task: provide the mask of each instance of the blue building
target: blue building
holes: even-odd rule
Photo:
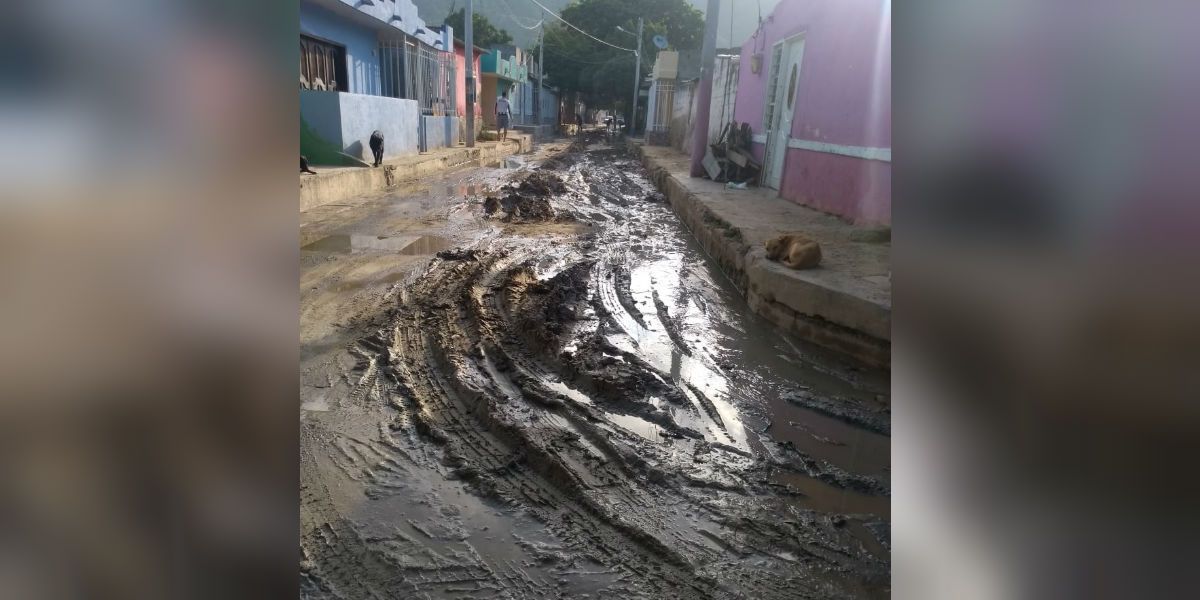
[[[539,91],[539,65],[532,53],[512,45],[493,45],[489,53],[480,58],[481,85],[479,98],[482,105],[485,124],[494,128],[496,124],[494,106],[497,98],[507,91],[512,111],[512,125],[523,128],[538,125],[555,125],[559,118],[559,106],[556,92],[548,86]],[[538,102],[542,103],[540,115],[537,106]]]
[[[459,130],[454,110],[457,79],[453,50],[453,29],[447,26],[429,27],[420,17],[411,0],[300,0],[300,74],[301,150],[313,164],[353,164],[370,161],[369,136],[377,129],[385,135],[385,158],[458,144]]]

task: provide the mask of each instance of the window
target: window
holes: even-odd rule
[[[763,131],[769,133],[775,128],[774,120],[776,111],[776,100],[780,67],[779,64],[782,59],[782,51],[783,45],[780,41],[773,48],[768,79],[768,92],[766,96],[766,106],[764,112]]]
[[[348,91],[346,72],[346,56],[344,47],[310,37],[300,35],[300,87],[304,89],[336,91]]]
[[[793,108],[796,92],[798,73],[798,64],[793,64],[792,67],[788,85],[787,107],[789,110]]]

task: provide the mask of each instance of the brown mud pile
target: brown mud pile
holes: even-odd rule
[[[659,199],[638,163],[622,153],[577,144],[551,168],[537,169],[484,208],[514,221],[577,214],[601,224],[598,232],[547,239],[497,233],[473,248],[443,251],[411,282],[329,375],[328,394],[344,399],[326,427],[306,426],[302,465],[302,580],[305,597],[554,598],[887,598],[889,576],[887,414],[875,398],[887,393],[885,374],[878,380],[789,342],[750,312]],[[322,467],[340,473],[337,485],[325,483]]]
[[[535,171],[527,176],[516,186],[506,185],[501,188],[503,196],[488,196],[484,203],[484,212],[488,217],[502,212],[502,221],[514,223],[536,223],[557,220],[566,220],[566,216],[557,216],[550,202],[550,197],[567,193],[567,187],[561,178],[556,175],[542,171]]]

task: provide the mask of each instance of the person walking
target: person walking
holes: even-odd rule
[[[497,99],[495,109],[500,141],[505,141],[511,115],[511,107],[508,98],[508,92],[506,91]]]

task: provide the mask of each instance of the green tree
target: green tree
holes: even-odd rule
[[[703,15],[685,0],[581,0],[562,10],[562,18],[597,38],[622,48],[635,48],[637,43],[634,37],[617,29],[618,25],[629,32],[637,32],[637,18],[644,18],[642,65],[643,75],[652,66],[657,49],[650,40],[658,33],[666,37],[672,50],[690,50],[700,46],[703,34]],[[635,65],[632,52],[619,50],[595,41],[557,21],[547,20],[544,55],[545,67],[549,82],[565,91],[576,91],[585,95],[594,107],[610,106],[620,111],[628,111]]]
[[[495,27],[487,17],[478,12],[473,12],[473,44],[480,47],[487,48],[495,44],[511,44],[513,40],[511,36],[506,30]],[[451,12],[446,18],[444,22],[453,27],[456,38],[465,40],[465,7],[455,12]]]

